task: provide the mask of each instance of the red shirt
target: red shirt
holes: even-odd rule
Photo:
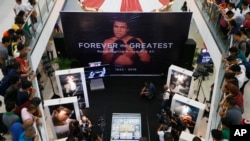
[[[238,95],[234,96],[234,97],[236,101],[237,106],[238,105],[240,109],[243,109],[243,96],[241,92],[242,91],[238,91]]]
[[[243,25],[244,28],[250,28],[250,20],[244,20]]]
[[[26,72],[29,65],[28,64],[28,60],[20,58],[21,57],[17,57],[15,58],[16,62],[17,62],[21,63],[22,71],[22,72]]]

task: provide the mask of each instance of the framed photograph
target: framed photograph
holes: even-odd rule
[[[79,107],[81,109],[85,108],[89,108],[89,102],[86,84],[84,69],[82,68],[75,68],[77,69],[60,70],[56,71],[55,74],[59,91],[60,96],[63,97],[69,97],[76,96],[78,101]]]
[[[200,122],[203,116],[205,108],[206,105],[202,103],[196,101],[180,95],[175,94],[172,100],[171,109],[171,110],[174,114],[175,117],[180,119],[185,126],[187,127],[186,130],[193,134],[197,134],[198,130],[198,129],[200,126]]]
[[[193,93],[193,88],[192,86],[193,78],[192,76],[193,72],[177,66],[173,65],[172,65],[169,67],[167,79],[167,84],[172,91],[178,94],[182,95],[186,97],[191,97]]]
[[[49,132],[48,133],[49,140],[53,140],[58,139],[67,138],[69,131],[69,124],[77,120],[79,121],[80,119],[80,115],[77,97],[76,96],[72,97],[62,98],[46,100],[44,102],[44,110],[46,117],[47,115],[46,121],[47,125],[50,125],[47,128]]]

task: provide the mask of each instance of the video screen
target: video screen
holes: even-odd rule
[[[212,61],[211,58],[211,57],[207,49],[206,48],[202,48],[204,49],[201,49],[200,54],[198,57],[197,62],[197,64],[205,64],[210,62],[208,61]]]
[[[102,78],[106,77],[110,75],[110,65],[106,64],[107,65],[103,65],[91,67],[84,67],[85,77],[87,79],[93,79]]]
[[[99,66],[101,65],[101,61],[97,61],[99,62],[90,62],[89,65],[90,67],[94,67]]]
[[[186,126],[190,133],[193,133],[195,127],[199,112],[199,109],[195,107],[190,105],[176,100],[173,111],[175,115],[179,117],[181,120]]]

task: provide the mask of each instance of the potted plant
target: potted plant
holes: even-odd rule
[[[197,63],[197,61],[200,55],[200,54],[199,50],[200,52],[199,48],[196,48],[195,51],[193,61],[193,65],[194,67]]]
[[[52,61],[54,64],[58,64],[59,70],[70,69],[72,64],[72,63],[78,61],[75,59],[68,58],[62,57],[58,57],[56,58]]]

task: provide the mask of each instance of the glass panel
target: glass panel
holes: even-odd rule
[[[220,28],[220,20],[223,18],[221,14],[217,11],[218,9],[217,5],[215,2],[215,0],[195,0],[197,6],[200,10],[200,11],[203,16],[204,20],[206,21],[208,28],[209,26],[210,31],[216,42],[218,47],[222,54],[224,54],[230,46],[230,40],[231,36],[226,36],[222,31]]]
[[[25,32],[25,36],[27,41],[26,45],[32,48],[31,54],[39,37],[49,15],[52,9],[54,4],[54,0],[48,0],[46,1],[38,1],[31,13],[27,18],[24,25]],[[37,15],[35,17],[35,19],[33,15]]]

